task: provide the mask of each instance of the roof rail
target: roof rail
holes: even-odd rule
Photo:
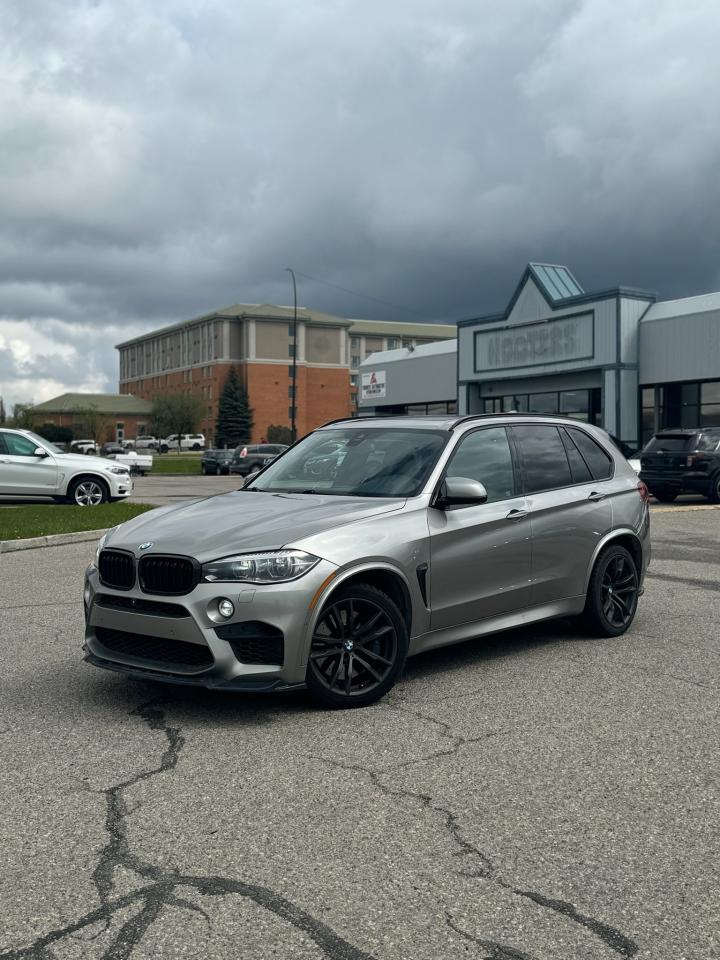
[[[462,416],[457,419],[450,428],[451,432],[457,427],[464,423],[484,419],[495,418],[514,417],[546,419],[553,418],[568,420],[578,423],[584,422],[565,414],[555,413],[545,413],[527,412],[513,410],[513,411],[502,412],[487,414],[478,414]]]

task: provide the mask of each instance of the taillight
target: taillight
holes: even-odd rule
[[[695,453],[687,456],[686,461],[686,466],[691,467],[695,464],[701,461],[705,460],[705,455],[701,453]]]
[[[243,448],[239,455],[241,459],[247,457],[247,448]]]
[[[641,500],[645,503],[649,502],[650,497],[650,493],[648,487],[644,482],[640,481],[637,485],[637,489],[640,496]]]

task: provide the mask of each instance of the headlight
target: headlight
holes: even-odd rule
[[[117,526],[108,530],[99,540],[96,547],[95,564],[97,567],[99,560],[99,555],[105,544],[108,538],[117,528]]]
[[[121,475],[125,474],[129,474],[128,468],[121,466],[109,466],[105,468],[108,472]]]
[[[320,558],[298,550],[282,550],[269,552],[231,556],[208,563],[203,566],[203,580],[208,581],[232,581],[256,583],[260,584],[291,581],[303,576],[319,562]]]

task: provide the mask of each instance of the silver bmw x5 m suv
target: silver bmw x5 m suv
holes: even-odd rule
[[[85,579],[85,659],[94,665],[136,676],[230,690],[253,691],[306,687],[325,704],[341,707],[362,706],[377,700],[396,683],[407,655],[549,618],[579,615],[592,635],[617,636],[632,624],[650,556],[648,490],[603,431],[568,419],[520,415],[457,418],[370,418],[333,422],[305,437],[233,493],[155,510],[116,527],[103,537]]]

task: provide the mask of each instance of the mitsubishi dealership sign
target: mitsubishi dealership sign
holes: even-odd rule
[[[386,371],[381,370],[362,374],[361,391],[361,396],[362,400],[368,400],[385,398],[386,394]]]
[[[592,312],[542,322],[475,332],[475,371],[500,370],[593,358],[594,352],[594,318]]]

